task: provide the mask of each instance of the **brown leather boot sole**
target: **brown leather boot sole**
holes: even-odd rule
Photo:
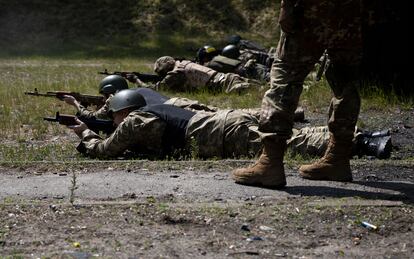
[[[286,185],[286,180],[284,176],[282,177],[278,177],[273,174],[266,176],[262,174],[246,173],[245,169],[237,169],[233,171],[232,175],[232,179],[238,184],[252,186],[262,187],[274,189],[280,189],[285,187]]]
[[[321,167],[318,169],[314,169],[308,168],[312,165],[304,165],[299,168],[299,173],[302,178],[312,180],[326,180],[333,181],[348,182],[352,182],[352,174],[350,168],[343,168],[338,170],[333,166]]]

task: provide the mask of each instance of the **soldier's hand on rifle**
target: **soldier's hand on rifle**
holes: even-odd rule
[[[75,119],[78,124],[76,125],[72,125],[66,126],[71,129],[81,138],[82,138],[82,134],[87,128],[88,130],[88,126],[84,123],[78,119],[77,118]]]
[[[125,77],[128,81],[132,83],[136,83],[138,78],[136,75],[132,74],[126,74]]]
[[[69,95],[64,95],[62,100],[66,102],[68,104],[76,107],[77,106],[76,103],[77,101],[73,96]]]

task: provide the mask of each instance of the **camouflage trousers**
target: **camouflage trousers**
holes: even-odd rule
[[[266,92],[262,101],[262,110],[260,120],[260,131],[263,132],[263,137],[277,137],[288,138],[292,135],[293,120],[294,112],[298,104],[300,96],[302,92],[304,79],[313,68],[315,64],[324,51],[324,47],[321,45],[317,52],[314,48],[306,54],[304,39],[297,35],[286,35],[283,31],[278,45],[277,56],[272,64],[271,77],[271,88]],[[326,78],[333,92],[333,97],[330,102],[328,124],[329,130],[337,137],[351,139],[358,117],[360,106],[360,98],[357,89],[359,83],[358,66],[350,65],[346,62],[335,62],[338,55],[334,55],[330,65],[326,73]],[[338,51],[335,54],[342,52]]]
[[[258,63],[257,64],[255,60],[250,60],[244,65],[244,69],[247,77],[250,78],[256,79],[260,81],[270,82],[270,69],[264,65]]]
[[[197,148],[196,153],[201,157],[207,158],[210,157],[227,158],[232,157],[253,157],[259,154],[262,147],[261,137],[261,133],[258,129],[258,119],[254,115],[238,110],[221,110],[215,113],[201,112],[197,113],[190,121],[187,127],[187,143],[193,143],[192,149]],[[294,154],[300,154],[306,156],[321,156],[325,151],[327,147],[329,139],[329,135],[328,126],[322,127],[307,127],[300,129],[294,129],[292,137],[288,141],[288,146]]]
[[[201,158],[218,157],[222,158],[248,156],[254,156],[261,147],[261,142],[259,134],[257,130],[258,122],[257,118],[247,113],[237,110],[222,110],[213,113],[205,112],[198,112],[192,117],[187,126],[187,143],[192,143],[192,149],[196,148],[197,153]]]
[[[176,106],[182,108],[196,112],[198,111],[215,112],[219,110],[217,107],[211,106],[201,103],[198,101],[182,97],[173,97],[163,103],[166,104]]]
[[[247,89],[255,88],[260,90],[263,86],[259,81],[242,77],[240,75],[232,73],[217,73],[208,83],[208,88],[214,90],[219,91],[219,92],[223,91],[227,93],[234,92],[241,92]]]

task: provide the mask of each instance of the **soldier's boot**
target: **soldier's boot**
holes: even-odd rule
[[[345,182],[352,181],[352,173],[350,167],[350,158],[352,150],[352,138],[342,139],[335,138],[331,133],[328,146],[326,151],[324,155],[321,159],[314,163],[309,165],[304,165],[299,168],[299,172],[301,176],[306,179],[315,180],[320,180],[343,181]]]
[[[278,138],[276,139],[264,139],[263,141],[264,147],[261,155],[256,163],[250,167],[237,169],[232,172],[232,177],[236,183],[245,185],[260,186],[271,188],[283,188],[286,184],[286,180],[284,170],[283,158],[286,148],[286,138]]]

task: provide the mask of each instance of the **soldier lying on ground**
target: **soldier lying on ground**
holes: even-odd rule
[[[265,67],[270,69],[273,61],[274,59],[274,48],[272,48],[269,52],[265,51],[261,51],[248,49],[240,49],[238,46],[231,44],[223,48],[223,55],[228,56],[232,56],[233,58],[241,60],[243,62],[247,62],[251,60],[254,60],[256,64],[259,64],[264,66]],[[225,54],[228,53],[228,55]]]
[[[65,96],[64,101],[77,109],[79,117],[90,118],[94,117],[100,119],[108,119],[108,104],[113,95],[120,90],[124,89],[128,89],[128,83],[123,77],[116,75],[111,75],[104,78],[99,85],[99,92],[104,95],[106,102],[98,111],[91,111],[81,105],[73,96]],[[200,103],[198,101],[180,97],[173,97],[171,98],[161,94],[153,89],[147,88],[133,88],[144,98],[147,105],[166,104],[177,106],[186,109],[198,111],[205,111],[214,112],[218,111],[218,108]],[[303,108],[299,107],[295,113],[295,121],[304,121],[305,118]],[[259,118],[260,114],[260,107],[255,109],[243,109],[241,110]]]
[[[170,89],[176,91],[190,91],[197,90],[204,88],[212,92],[224,92],[228,93],[233,92],[239,92],[251,88],[259,89],[263,87],[261,83],[255,80],[245,78],[233,73],[222,73],[193,62],[186,60],[179,61],[169,56],[165,56],[158,59],[157,60],[154,65],[154,71],[164,79],[156,84],[158,88],[165,89]]]
[[[105,98],[106,102],[99,110],[95,111],[91,111],[86,107],[80,104],[74,97],[67,95],[63,100],[67,103],[73,106],[77,109],[79,116],[86,118],[90,118],[94,117],[100,119],[108,119],[108,105],[109,101],[116,92],[123,89],[128,89],[128,84],[126,80],[122,77],[117,75],[111,75],[104,78],[99,85],[99,91]],[[159,93],[154,90],[147,88],[135,88],[144,98],[147,104],[151,105],[154,104],[168,104],[180,106],[180,107],[198,110],[213,111],[217,108],[201,104],[199,102],[183,98],[178,97],[172,98],[167,97]],[[257,115],[259,111],[255,110],[254,111]]]
[[[70,126],[81,139],[81,143],[78,147],[79,151],[91,157],[104,158],[113,158],[124,156],[126,152],[151,158],[157,158],[174,157],[179,154],[182,158],[194,153],[201,158],[210,158],[215,157],[222,158],[247,156],[251,157],[257,154],[262,147],[258,129],[258,119],[251,115],[237,110],[221,110],[217,112],[194,112],[170,105],[163,104],[146,106],[144,98],[136,91],[132,89],[128,89],[117,92],[109,102],[108,109],[117,127],[114,133],[105,139],[87,128],[85,124],[78,120],[79,125]],[[290,142],[290,146],[294,152],[303,154],[314,155],[322,154],[326,148],[329,136],[327,128],[307,128],[309,129],[298,130]],[[386,136],[387,140],[380,153],[383,157],[385,152],[390,152],[390,137]],[[356,142],[364,143],[358,140],[358,134],[356,134]],[[361,145],[358,150],[365,150]]]
[[[238,35],[232,35],[228,38],[227,43],[229,45],[233,45],[237,47],[239,51],[240,55],[239,54],[238,59],[247,61],[248,60],[255,59],[257,64],[261,64],[269,68],[270,68],[274,60],[275,48],[273,47],[268,50],[256,42],[243,39]]]
[[[197,57],[198,63],[202,65],[210,68],[222,73],[234,73],[239,75],[243,77],[250,78],[262,81],[270,81],[270,69],[262,64],[258,64],[255,59],[243,60],[237,59],[240,55],[238,48],[234,45],[229,45],[224,48],[221,52],[216,50],[214,47],[208,45],[201,48],[197,51]]]
[[[97,111],[91,111],[86,107],[80,104],[80,102],[76,100],[73,96],[66,95],[63,100],[70,105],[74,106],[78,110],[78,115],[86,118],[90,118],[94,117],[98,119],[108,119],[108,105],[110,98],[111,100],[112,95],[119,91],[124,89],[128,89],[128,84],[126,80],[122,77],[117,75],[111,75],[106,77],[100,82],[99,87],[99,93],[104,96],[105,100],[105,104]]]

